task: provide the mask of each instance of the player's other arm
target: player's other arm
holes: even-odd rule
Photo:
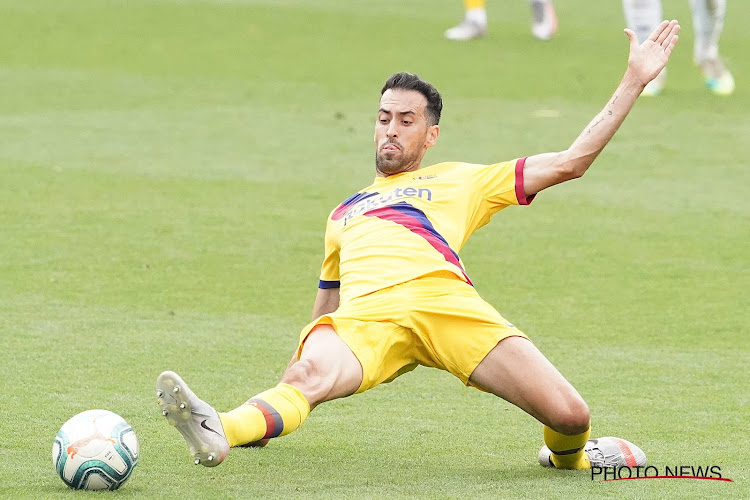
[[[335,209],[328,218],[325,233],[325,254],[321,269],[320,279],[317,293],[313,308],[312,315],[313,320],[323,315],[331,313],[338,309],[340,297],[340,271],[339,267],[340,261],[340,249],[339,232],[333,219]]]
[[[338,309],[340,297],[339,288],[319,288],[318,290],[313,308],[312,316],[313,320],[323,315],[331,313]]]
[[[524,189],[527,197],[542,190],[565,181],[581,177],[617,131],[647,83],[654,79],[666,64],[678,38],[680,27],[677,21],[663,21],[643,44],[639,45],[635,34],[629,29],[624,30],[630,41],[630,50],[627,70],[615,92],[602,111],[591,121],[567,150],[554,153],[546,153],[528,157],[524,165]]]
[[[318,290],[313,308],[312,317],[314,320],[323,315],[334,312],[339,307],[339,288],[318,288]],[[295,350],[286,368],[287,370],[295,363],[299,360],[298,355],[298,350]],[[263,444],[259,446],[266,446]]]

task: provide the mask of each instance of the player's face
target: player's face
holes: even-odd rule
[[[376,166],[378,176],[387,176],[409,171],[417,170],[427,149],[436,143],[440,128],[436,125],[428,125],[426,106],[428,100],[420,93],[412,90],[388,89],[381,97],[374,137],[376,145]]]

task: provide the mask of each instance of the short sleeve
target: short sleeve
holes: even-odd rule
[[[339,275],[340,247],[339,239],[334,221],[329,217],[327,224],[325,236],[325,255],[321,270],[319,284],[320,289],[340,288],[340,273]]]
[[[490,165],[476,165],[472,172],[475,185],[482,197],[490,206],[492,210],[496,211],[510,205],[528,205],[536,195],[526,196],[523,186],[523,170],[526,158],[519,159]]]

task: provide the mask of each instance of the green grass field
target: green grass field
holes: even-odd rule
[[[506,209],[471,239],[461,255],[482,296],[527,333],[579,390],[592,409],[593,435],[620,435],[644,448],[652,465],[717,465],[734,483],[695,480],[593,481],[587,473],[543,469],[535,460],[542,442],[541,425],[504,401],[465,387],[446,373],[423,368],[365,394],[320,406],[299,431],[258,450],[236,450],[216,470],[193,466],[182,438],[163,421],[154,401],[154,379],[163,369],[175,370],[216,407],[226,411],[276,383],[311,312],[322,254],[325,218],[335,206],[374,177],[372,131],[380,87],[391,72],[417,72],[441,89],[445,103],[439,143],[424,164],[455,160],[489,163],[567,147],[610,96],[626,66],[627,46],[620,2],[559,1],[560,34],[547,44],[531,38],[527,2],[490,2],[490,37],[466,44],[445,41],[441,33],[462,16],[459,0],[0,0],[0,498],[83,498],[91,494],[68,490],[52,470],[51,449],[56,431],[73,413],[103,407],[126,417],[139,436],[142,457],[132,478],[114,497],[155,498],[750,498],[750,389],[746,377],[748,360],[750,216],[748,145],[750,130],[749,10],[731,1],[721,49],[739,85],[731,99],[710,96],[692,62],[692,32],[687,0],[664,0],[665,14],[680,19],[684,28],[663,96],[639,102],[621,130],[583,179],[543,192],[530,208]]]

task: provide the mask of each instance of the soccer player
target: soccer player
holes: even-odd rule
[[[446,370],[465,383],[505,399],[530,414],[544,425],[539,462],[546,466],[581,470],[593,466],[641,466],[646,457],[638,447],[617,437],[589,440],[590,416],[588,406],[576,390],[522,332],[479,297],[457,253],[474,230],[488,223],[493,214],[511,205],[527,205],[544,189],[582,176],[615,133],[647,83],[661,71],[677,43],[679,23],[663,21],[642,45],[630,29],[625,30],[631,44],[627,69],[612,97],[567,150],[536,155],[490,165],[443,163],[421,168],[422,156],[438,141],[442,99],[436,88],[410,73],[397,73],[388,78],[382,90],[375,124],[376,176],[373,183],[345,200],[329,214],[325,236],[325,254],[311,323],[302,330],[299,344],[278,385],[223,414],[196,396],[176,373],[166,370],[156,381],[157,400],[164,416],[184,436],[196,464],[215,466],[223,461],[231,447],[256,444],[295,431],[318,404],[368,390],[422,364]]]
[[[726,0],[690,0],[695,35],[693,60],[702,72],[706,85],[710,91],[717,95],[725,96],[730,95],[734,92],[735,86],[734,78],[723,62],[719,54],[719,41],[723,28],[726,10]],[[623,0],[623,8],[628,27],[635,32],[639,40],[644,40],[659,22],[662,18],[662,7],[661,0]],[[666,82],[667,72],[665,68],[644,90],[643,95],[654,96],[660,94]]]
[[[444,36],[451,40],[464,41],[485,36],[487,32],[487,15],[485,5],[485,0],[464,0],[464,6],[465,14],[462,22],[446,31]],[[557,17],[551,0],[530,0],[532,15],[531,31],[533,36],[541,40],[548,40],[557,32]]]

